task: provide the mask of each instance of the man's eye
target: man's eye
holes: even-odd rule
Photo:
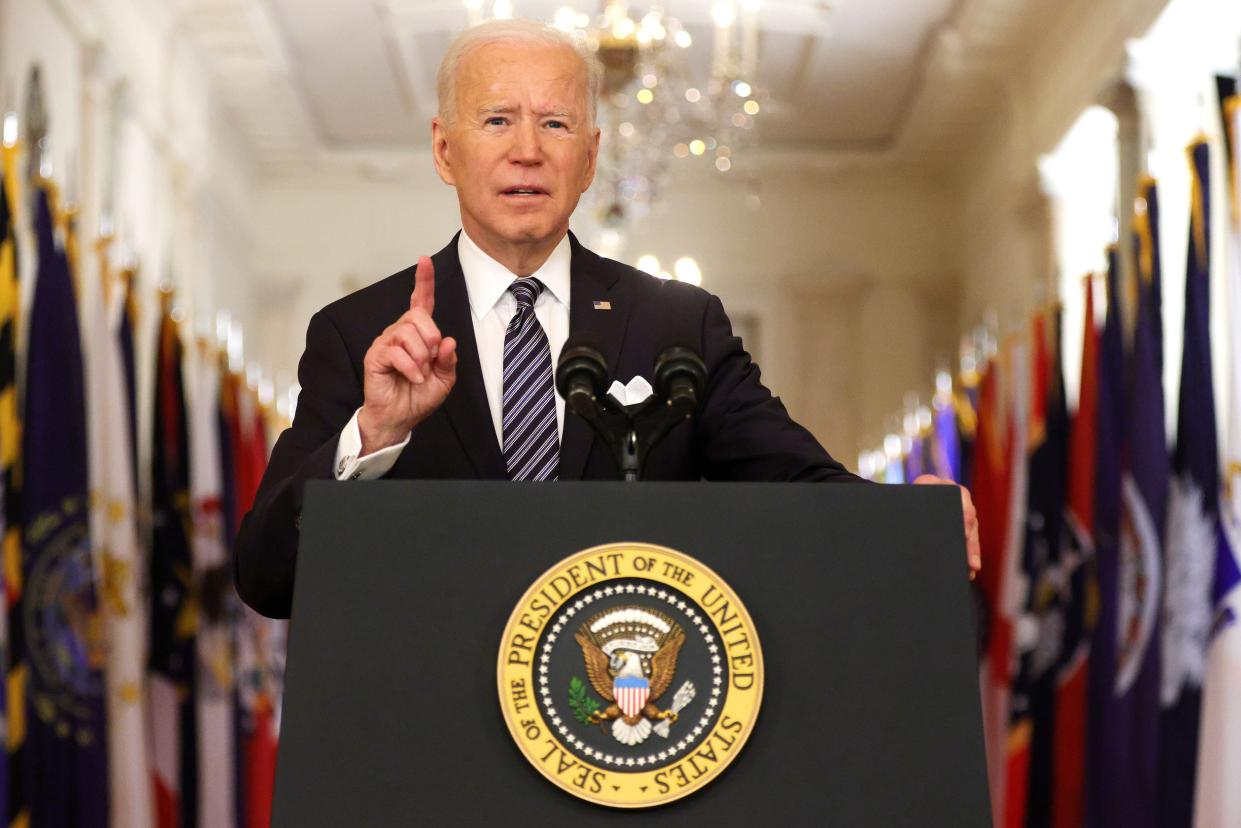
[[[566,129],[567,125],[563,121],[555,120],[550,120],[545,123],[545,127],[546,126],[553,129]]]
[[[484,123],[488,126],[502,126],[507,123],[507,119],[500,116],[494,116],[487,119]]]

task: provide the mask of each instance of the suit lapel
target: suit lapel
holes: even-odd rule
[[[478,479],[502,479],[508,476],[496,436],[482,378],[474,329],[468,297],[457,251],[457,236],[453,241],[433,257],[436,277],[436,302],[433,317],[443,333],[456,337],[458,359],[458,381],[444,403],[443,409],[466,452]]]
[[[629,295],[615,268],[607,267],[604,260],[580,245],[571,232],[571,275],[569,336],[588,330],[600,346],[611,372],[615,372],[627,325],[630,307]],[[566,411],[558,474],[559,480],[580,480],[594,439],[594,434],[584,420]],[[596,307],[599,302],[606,303],[607,309]]]

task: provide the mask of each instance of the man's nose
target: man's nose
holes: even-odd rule
[[[536,164],[542,160],[542,152],[539,137],[537,123],[530,121],[522,121],[514,131],[514,139],[510,151],[510,158],[514,163],[527,164]]]

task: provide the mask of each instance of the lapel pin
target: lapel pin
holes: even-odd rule
[[[596,310],[611,310],[612,308],[610,301],[595,300],[593,303],[593,308]]]

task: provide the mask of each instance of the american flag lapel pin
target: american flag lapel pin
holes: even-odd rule
[[[612,308],[610,301],[598,300],[594,300],[592,304],[595,310],[599,310],[610,311]]]

